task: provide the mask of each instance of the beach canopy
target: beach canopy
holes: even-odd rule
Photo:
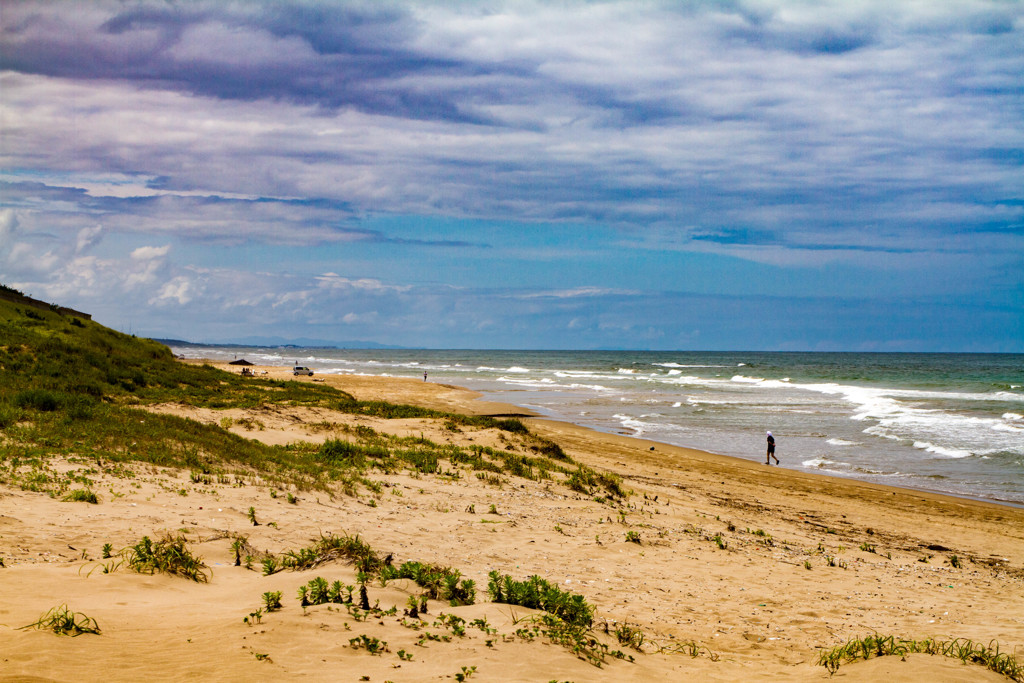
[[[250,366],[254,365],[254,364],[244,359],[240,359],[229,362],[231,363],[228,364],[233,365],[246,366]]]

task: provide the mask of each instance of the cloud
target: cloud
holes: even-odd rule
[[[160,247],[146,246],[138,248],[132,251],[131,258],[137,261],[149,261],[157,259],[161,259],[165,257],[170,249],[170,245],[165,245]]]
[[[99,242],[101,238],[103,230],[102,226],[97,225],[90,227],[82,228],[78,233],[76,242],[75,253],[79,254],[85,251]]]
[[[96,0],[67,11],[58,3],[28,0],[5,6],[0,35],[0,72],[5,133],[0,191],[0,277],[99,301],[134,285],[133,303],[195,307],[206,296],[211,310],[259,322],[261,310],[289,311],[281,325],[323,318],[318,296],[341,306],[341,318],[395,335],[410,300],[442,325],[503,330],[502,318],[470,293],[491,292],[553,318],[575,304],[625,306],[623,299],[714,288],[704,282],[720,281],[719,294],[786,270],[794,296],[822,283],[826,264],[850,275],[831,284],[836,295],[849,295],[849,281],[925,282],[928,264],[955,273],[963,296],[1009,300],[1024,287],[1018,275],[1024,229],[1024,127],[1020,86],[1024,4],[992,1],[811,3],[790,0],[603,2],[386,3],[293,1],[245,3]],[[647,329],[635,319],[591,324],[579,315],[558,325],[583,331]],[[580,235],[572,261],[565,245],[533,226],[569,226]],[[697,261],[720,268],[697,279],[684,267]],[[541,263],[559,271],[562,282],[535,282],[544,276]],[[426,227],[436,219],[452,222],[448,232]],[[637,283],[645,269],[659,273],[642,288]]]
[[[186,277],[178,276],[161,286],[157,295],[149,300],[150,305],[158,306],[172,302],[182,306],[188,304],[193,300],[194,296],[192,283]]]

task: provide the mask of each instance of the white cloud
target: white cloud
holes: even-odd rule
[[[79,254],[98,243],[101,237],[103,229],[99,224],[95,226],[83,228],[78,231],[75,250],[75,254]]]
[[[131,258],[138,261],[146,261],[165,258],[170,249],[170,245],[165,245],[160,247],[148,246],[140,247],[132,251]]]
[[[178,276],[167,282],[161,287],[156,295],[149,300],[149,304],[159,306],[174,303],[178,305],[185,305],[189,303],[193,300],[194,296],[193,292],[194,286],[186,277]]]

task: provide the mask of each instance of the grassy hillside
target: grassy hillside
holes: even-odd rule
[[[167,346],[122,334],[91,321],[60,313],[56,308],[40,309],[0,299],[0,455],[8,479],[26,488],[61,494],[74,483],[33,470],[32,481],[18,477],[19,463],[58,454],[112,461],[143,461],[158,465],[188,468],[203,474],[248,471],[286,480],[298,486],[325,488],[333,482],[345,482],[350,490],[368,466],[388,470],[407,467],[430,473],[437,471],[439,459],[469,463],[474,469],[528,476],[560,471],[578,491],[603,486],[616,495],[618,482],[583,468],[568,469],[569,460],[556,444],[531,434],[520,421],[448,414],[412,406],[358,401],[345,392],[320,384],[245,378],[209,367],[177,363]],[[239,437],[218,426],[145,410],[147,404],[174,403],[210,408],[256,408],[269,405],[316,406],[337,411],[388,418],[415,417],[443,419],[455,425],[498,429],[517,437],[536,458],[485,449],[457,451],[422,440],[410,443],[368,430],[358,433],[352,441],[272,446]]]

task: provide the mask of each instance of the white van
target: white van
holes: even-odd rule
[[[298,376],[303,375],[307,376],[311,376],[314,374],[312,370],[307,367],[299,366],[295,366],[293,370],[293,375]]]

